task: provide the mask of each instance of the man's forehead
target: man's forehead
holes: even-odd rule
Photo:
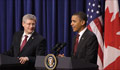
[[[72,16],[71,20],[79,20],[79,17],[75,15],[73,16]]]

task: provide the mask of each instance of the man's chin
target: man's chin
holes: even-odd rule
[[[76,32],[76,30],[73,30],[73,32]]]

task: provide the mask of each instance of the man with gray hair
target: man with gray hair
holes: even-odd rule
[[[27,15],[23,16],[22,23],[22,25],[24,29],[24,31],[20,31],[15,33],[13,39],[12,44],[10,50],[4,53],[3,54],[14,57],[17,57],[19,60],[21,64],[25,64],[27,62],[31,64],[34,64],[35,62],[36,55],[45,55],[46,45],[46,40],[40,35],[36,32],[35,31],[36,21],[36,17],[34,15],[30,14],[25,14]]]

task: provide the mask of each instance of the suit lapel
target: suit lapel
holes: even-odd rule
[[[82,36],[79,42],[77,49],[76,56],[78,54],[82,45],[85,41],[83,40],[86,40],[88,31],[88,29],[87,29]]]
[[[17,35],[18,41],[16,42],[17,44],[15,51],[16,49],[16,56],[18,56],[20,52],[20,50],[21,38],[23,34],[23,31],[21,32]]]
[[[25,45],[22,50],[21,53],[26,49],[30,47],[31,42],[34,40],[35,36],[35,31],[30,38]]]

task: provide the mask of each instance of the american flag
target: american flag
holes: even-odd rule
[[[103,50],[104,52],[103,47],[103,28],[102,30],[103,23],[102,19],[101,10],[100,0],[87,0],[87,6],[86,11],[88,19],[87,24],[89,26],[87,26],[89,30],[93,32],[97,37],[99,45],[98,52],[98,56],[97,63],[99,67],[99,70],[103,70]]]

